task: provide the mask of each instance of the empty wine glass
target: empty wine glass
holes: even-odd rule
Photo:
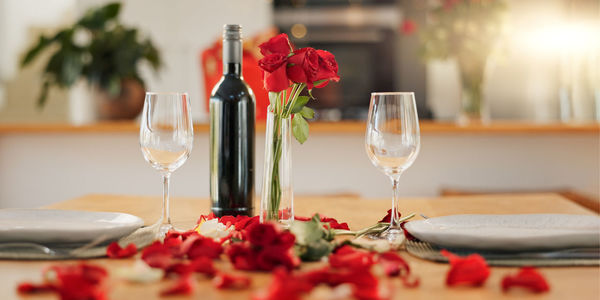
[[[372,163],[391,179],[393,187],[392,210],[389,228],[380,234],[377,238],[384,238],[393,243],[400,240],[403,233],[399,223],[399,215],[398,202],[399,188],[398,181],[404,170],[411,166],[418,154],[420,147],[420,133],[414,95],[412,92],[390,92],[386,93],[372,93],[368,117],[366,136],[366,151]]]
[[[193,127],[188,93],[159,93],[147,92],[146,94],[140,129],[140,144],[144,159],[162,174],[163,182],[163,201],[161,217],[159,221],[161,225],[159,231],[163,236],[173,228],[170,217],[169,186],[171,173],[184,164],[188,157],[192,148],[193,138]]]

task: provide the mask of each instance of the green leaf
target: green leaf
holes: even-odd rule
[[[117,77],[119,76],[114,76],[112,77],[111,77],[108,83],[108,85],[106,89],[110,96],[118,96],[121,90],[121,78]]]
[[[314,116],[314,110],[308,107],[304,106],[300,112],[300,115],[306,119],[312,119]]]
[[[293,222],[289,230],[296,236],[296,243],[303,245],[307,245],[319,241],[323,236],[323,232],[319,221],[318,223],[311,220],[312,221],[301,222],[303,221]]]
[[[23,67],[30,63],[40,52],[50,44],[51,40],[42,35],[42,36],[39,37],[39,40],[37,44],[28,50],[21,63],[22,68]]]
[[[298,221],[292,223],[290,230],[296,237],[296,242],[295,249],[298,256],[304,261],[318,261],[323,257],[329,255],[334,248],[334,245],[329,242],[327,230],[323,226],[318,215],[315,215],[311,220],[306,222]]]
[[[294,116],[292,122],[292,132],[297,141],[301,144],[302,144],[307,140],[309,133],[309,126],[307,121],[299,114],[294,114]]]
[[[46,79],[43,84],[40,94],[37,101],[38,109],[41,109],[44,105],[46,101],[48,93],[50,82]]]
[[[294,105],[291,110],[291,114],[295,114],[300,112],[309,100],[310,98],[307,96],[299,96],[294,103]]]

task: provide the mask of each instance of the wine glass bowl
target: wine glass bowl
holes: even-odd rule
[[[170,216],[169,189],[171,173],[183,165],[191,152],[193,141],[193,126],[190,107],[189,97],[187,93],[157,93],[147,92],[140,127],[140,146],[145,160],[161,173],[163,177],[163,204],[162,208],[160,234],[166,234],[172,227]]]
[[[367,155],[373,164],[391,179],[393,186],[393,200],[390,227],[379,236],[393,242],[399,239],[402,233],[398,221],[399,217],[398,202],[398,182],[402,173],[413,164],[420,150],[420,132],[415,102],[414,93],[391,92],[387,93],[372,93],[370,103],[365,142]]]

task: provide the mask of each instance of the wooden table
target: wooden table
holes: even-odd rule
[[[551,285],[551,292],[540,295],[520,293],[502,294],[500,287],[501,278],[508,273],[514,273],[517,268],[492,268],[491,276],[482,288],[448,288],[443,284],[448,265],[421,260],[404,253],[415,273],[421,278],[421,286],[415,289],[406,289],[397,284],[394,295],[394,299],[482,299],[513,298],[517,296],[521,298],[550,299],[600,299],[600,267],[576,267],[540,268]],[[400,203],[403,213],[421,213],[430,217],[464,213],[560,213],[593,215],[594,213],[571,202],[555,194],[529,194],[527,195],[496,195],[402,199]],[[316,212],[348,222],[351,228],[361,228],[372,224],[381,218],[390,206],[389,199],[366,199],[335,197],[296,197],[296,210],[298,215],[307,216]],[[117,211],[130,213],[142,217],[148,225],[159,217],[160,198],[131,196],[90,195],[49,206],[51,208],[99,211]],[[17,261],[0,261],[0,299],[19,299],[15,291],[17,282],[25,280],[40,281],[42,267],[57,262]],[[110,282],[111,290],[110,299],[157,299],[160,290],[170,283],[165,281],[150,285],[138,285],[122,282],[112,277]],[[173,202],[173,218],[181,228],[191,228],[200,214],[207,214],[209,205],[208,199],[185,198],[175,198]],[[189,298],[198,299],[248,299],[253,291],[222,292],[213,288],[209,280],[199,280],[197,292]],[[92,262],[105,266],[110,272],[132,263],[132,259],[124,260],[96,259]],[[253,279],[252,291],[266,285],[270,280],[270,275],[266,273],[250,273]],[[229,263],[224,260],[216,265],[220,270],[230,270]],[[35,296],[26,299],[55,299],[50,296]]]

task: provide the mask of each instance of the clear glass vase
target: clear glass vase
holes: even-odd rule
[[[265,146],[265,153],[260,213],[260,222],[275,221],[279,222],[285,226],[289,226],[294,218],[293,203],[293,194],[291,176],[292,155],[291,146],[291,117],[283,118],[279,115],[272,112],[269,106],[267,116]]]
[[[459,60],[459,72],[461,84],[460,110],[457,122],[462,125],[473,124],[485,124],[489,123],[490,119],[489,111],[486,103],[484,100],[484,95],[483,91],[485,80],[485,60],[480,60],[475,59],[464,62],[466,60]]]

